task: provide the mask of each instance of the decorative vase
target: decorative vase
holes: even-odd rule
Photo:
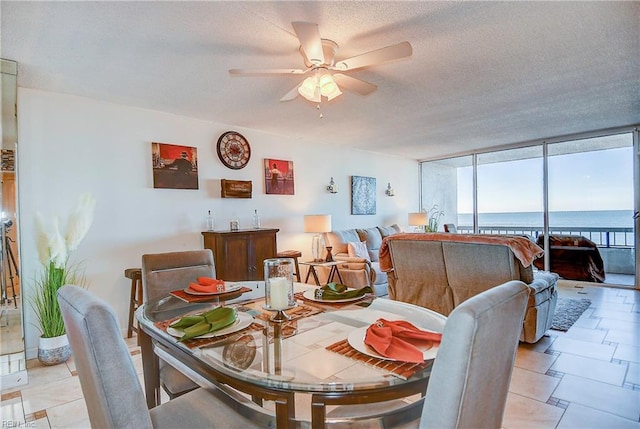
[[[40,337],[38,351],[38,360],[44,365],[50,366],[66,362],[71,355],[71,348],[68,341],[67,335],[65,334],[56,337],[46,338]]]

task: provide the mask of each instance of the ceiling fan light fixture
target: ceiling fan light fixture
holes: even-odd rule
[[[317,81],[315,76],[312,76],[305,79],[298,89],[298,93],[308,100],[313,101],[316,99],[315,94],[317,87]]]
[[[320,86],[321,92],[323,96],[327,97],[331,94],[334,93],[337,88],[337,85],[332,76],[328,73],[325,73],[320,76],[318,84]]]
[[[329,102],[330,101],[335,98],[342,94],[342,92],[339,88],[338,85],[335,85],[335,89],[331,93],[326,95],[326,96]]]

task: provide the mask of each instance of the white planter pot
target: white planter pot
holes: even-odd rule
[[[71,355],[71,349],[66,334],[57,337],[47,338],[39,337],[38,358],[43,365],[54,365],[66,362]]]

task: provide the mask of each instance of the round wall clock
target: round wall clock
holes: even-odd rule
[[[240,169],[246,166],[250,158],[251,152],[250,146],[247,140],[239,133],[233,131],[229,131],[222,134],[219,138],[217,144],[217,153],[219,158],[224,165],[232,169]]]

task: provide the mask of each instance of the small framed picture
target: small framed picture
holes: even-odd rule
[[[266,194],[294,195],[294,175],[293,162],[291,161],[271,159],[264,159],[264,169]]]
[[[152,142],[152,156],[153,178],[154,188],[191,189],[198,189],[197,148],[177,145]]]

